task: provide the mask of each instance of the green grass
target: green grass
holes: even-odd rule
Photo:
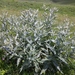
[[[65,0],[61,0],[61,2],[59,1],[55,3],[55,2],[53,2],[49,0],[35,0],[35,1],[34,0],[2,0],[2,1],[0,1],[0,8],[1,10],[0,13],[3,13],[3,12],[9,12],[9,14],[17,14],[18,15],[20,14],[21,11],[25,10],[30,8],[32,8],[32,9],[39,9],[40,12],[39,14],[41,15],[45,11],[42,9],[42,7],[44,3],[45,5],[49,6],[51,9],[52,7],[57,7],[58,8],[58,19],[60,21],[64,20],[65,18],[69,18],[70,20],[74,22],[74,19],[75,19],[75,6],[71,3],[71,5],[69,4],[68,0],[66,0],[66,1]],[[73,3],[75,3],[75,1],[71,0],[71,1],[73,1]],[[64,2],[65,1],[64,5],[62,2]],[[67,4],[65,4],[67,2]],[[65,16],[66,15],[66,17]],[[70,0],[69,1],[70,1]]]
[[[44,10],[42,8],[43,4],[44,4],[50,7],[50,8],[53,7],[57,7],[59,11],[58,10],[58,14],[63,15],[67,15],[71,17],[74,17],[75,15],[75,6],[73,5],[71,5],[67,4],[69,5],[64,4],[64,5],[59,3],[59,1],[56,3],[51,2],[53,1],[47,0],[34,0],[36,1],[32,0],[26,0],[28,1],[24,0],[0,0],[0,13],[7,12],[9,12],[11,14],[19,14],[21,10],[22,11],[26,9],[32,8],[33,9],[39,9],[40,13],[44,12]],[[67,0],[66,0],[67,2],[69,1]],[[74,0],[73,2],[75,2]],[[64,3],[64,0],[63,1]],[[61,0],[61,2],[62,2],[62,1]]]
[[[61,4],[66,4],[75,5],[75,0],[18,0],[21,1],[30,1],[39,2],[43,2],[48,3],[53,2]]]

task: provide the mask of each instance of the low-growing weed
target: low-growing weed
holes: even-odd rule
[[[65,20],[61,25],[57,26],[56,23],[56,19],[55,21],[56,16],[55,13],[57,10],[56,8],[50,9],[43,6],[43,8],[50,12],[45,12],[43,16],[43,19],[38,18],[38,10],[31,9],[23,11],[19,17],[12,15],[8,17],[7,14],[1,16],[0,19],[1,26],[0,31],[0,42],[1,42],[0,46],[1,46],[0,48],[4,50],[6,55],[5,55],[7,60],[12,60],[12,63],[15,59],[14,65],[16,62],[16,66],[20,69],[19,73],[26,72],[31,72],[35,74],[33,75],[47,75],[49,74],[54,75],[59,73],[63,74],[66,73],[62,70],[65,65],[68,66],[68,59],[74,57],[74,52],[75,48],[74,37],[72,38],[71,39],[70,35],[73,34],[70,30],[71,27],[75,25],[71,24],[70,24],[68,20]]]

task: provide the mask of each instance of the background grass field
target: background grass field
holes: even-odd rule
[[[15,14],[19,15],[21,11],[25,10],[26,9],[32,8],[33,9],[39,9],[41,15],[44,11],[42,8],[43,4],[44,4],[50,7],[50,8],[53,7],[57,7],[59,11],[58,10],[58,15],[59,17],[60,15],[59,20],[65,19],[63,18],[70,18],[73,22],[75,18],[75,7],[74,3],[75,5],[75,0],[0,0],[0,14],[2,14],[4,12],[8,12],[10,14]],[[66,17],[65,16],[66,14]]]

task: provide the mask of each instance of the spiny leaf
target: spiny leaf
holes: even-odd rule
[[[17,65],[18,67],[21,61],[21,58],[18,58],[17,61]]]

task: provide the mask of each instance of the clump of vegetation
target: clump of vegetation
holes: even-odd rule
[[[31,9],[23,11],[20,16],[9,16],[8,18],[7,14],[1,16],[0,19],[0,43],[0,48],[4,50],[5,50],[5,56],[9,61],[9,59],[16,60],[18,68],[20,69],[20,73],[24,71],[31,71],[35,74],[33,75],[41,75],[45,74],[49,75],[61,73],[63,74],[64,73],[63,70],[62,70],[65,65],[68,65],[68,62],[67,62],[71,55],[73,57],[74,50],[75,48],[75,44],[73,43],[75,40],[72,39],[74,38],[70,38],[71,33],[70,30],[71,26],[73,26],[73,25],[69,23],[70,22],[66,20],[63,24],[58,27],[56,24],[56,20],[55,19],[56,17],[55,12],[58,10],[55,8],[51,9],[47,8],[49,9],[46,8],[49,12],[47,14],[45,11],[43,19],[39,19],[38,16],[38,10],[33,10]],[[45,8],[45,5],[44,7]]]

